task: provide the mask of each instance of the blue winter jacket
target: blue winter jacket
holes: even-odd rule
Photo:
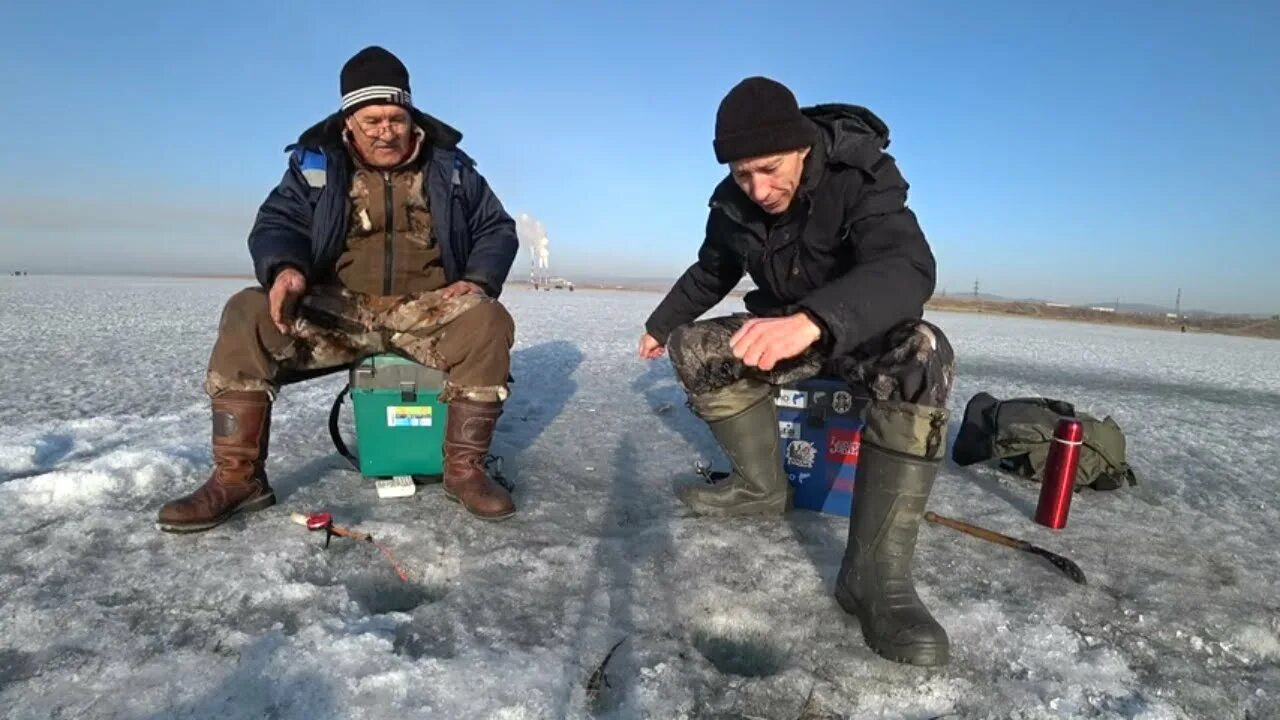
[[[297,142],[285,148],[290,154],[285,175],[261,205],[247,242],[259,282],[268,289],[277,273],[286,266],[296,267],[312,285],[336,281],[336,263],[345,248],[350,212],[348,193],[354,166],[342,138],[343,118],[335,113],[302,133]],[[466,279],[480,285],[493,297],[499,296],[519,247],[515,225],[469,156],[457,147],[462,133],[434,118],[415,109],[414,120],[425,131],[428,145],[419,156],[424,168],[434,235],[441,244],[443,265],[448,283]]]

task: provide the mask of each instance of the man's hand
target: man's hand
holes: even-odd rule
[[[289,334],[289,327],[297,300],[306,292],[306,281],[302,273],[293,268],[285,268],[277,274],[269,291],[269,313],[272,321],[282,334]]]
[[[747,365],[765,371],[771,371],[778,362],[798,356],[821,338],[821,329],[806,313],[801,313],[779,318],[754,318],[747,321],[729,340],[733,355]]]
[[[470,294],[485,294],[484,289],[477,284],[465,280],[461,280],[447,286],[440,291],[441,298],[446,300],[455,297]]]
[[[639,342],[639,357],[647,360],[656,359],[664,355],[665,349],[661,343],[649,333],[645,333],[641,338]]]

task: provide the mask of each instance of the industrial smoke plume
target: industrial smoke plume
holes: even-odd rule
[[[516,220],[518,237],[520,242],[529,249],[531,260],[531,274],[545,275],[549,266],[549,241],[545,228],[541,222],[527,213],[521,213]]]

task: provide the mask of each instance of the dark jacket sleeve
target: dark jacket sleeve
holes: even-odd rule
[[[661,343],[665,345],[670,334],[675,328],[695,320],[725,298],[743,277],[744,269],[741,255],[728,246],[729,234],[725,225],[728,221],[720,211],[712,210],[708,218],[705,238],[698,254],[698,260],[685,271],[646,321],[645,330]]]
[[[311,252],[310,227],[314,208],[309,198],[310,190],[294,153],[290,157],[289,166],[280,182],[261,205],[248,238],[248,245],[257,278],[263,286],[269,288],[277,272],[285,266],[294,266],[310,280],[311,274]]]
[[[468,199],[469,215],[466,219],[472,241],[472,245],[463,274],[463,279],[482,285],[490,296],[499,297],[519,248],[519,242],[514,221],[507,212],[483,176],[468,164],[460,171],[464,198]]]
[[[873,166],[865,183],[857,183],[850,213],[848,240],[853,246],[855,263],[851,271],[810,293],[798,304],[819,319],[831,337],[824,338],[834,355],[846,354],[873,337],[879,336],[903,319],[921,317],[924,304],[932,294],[936,281],[935,259],[915,215],[906,205],[907,185],[891,156],[884,154]]]

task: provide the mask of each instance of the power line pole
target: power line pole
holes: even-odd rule
[[[1177,293],[1175,304],[1175,315],[1176,319],[1181,320],[1181,312],[1180,308],[1181,294],[1181,290],[1182,289],[1178,288]]]

